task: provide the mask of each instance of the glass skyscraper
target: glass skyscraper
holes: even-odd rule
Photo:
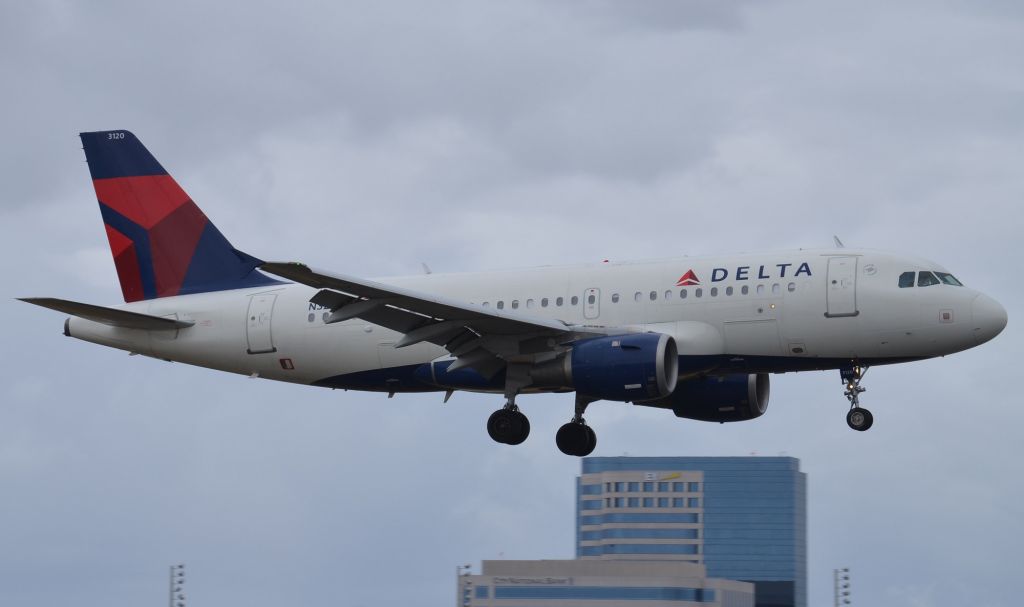
[[[799,470],[799,459],[787,457],[591,457],[582,459],[582,474],[577,480],[577,558],[611,560],[678,560],[706,565],[708,577],[754,582],[756,607],[806,607],[807,580],[806,555],[806,475]]]

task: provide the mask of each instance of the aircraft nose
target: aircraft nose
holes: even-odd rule
[[[994,299],[984,294],[979,294],[972,302],[973,333],[978,344],[984,343],[992,339],[1000,333],[1006,326],[1008,319],[1006,310]]]

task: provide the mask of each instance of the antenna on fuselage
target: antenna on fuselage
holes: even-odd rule
[[[837,237],[839,236],[834,235],[833,237],[834,243],[836,248],[845,248],[845,246],[842,241]]]

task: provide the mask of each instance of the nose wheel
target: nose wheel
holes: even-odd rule
[[[851,429],[862,432],[868,430],[873,424],[873,415],[869,410],[860,406],[859,395],[867,390],[859,384],[867,371],[867,367],[855,366],[839,370],[846,387],[844,395],[850,403],[850,409],[846,417],[847,423]]]

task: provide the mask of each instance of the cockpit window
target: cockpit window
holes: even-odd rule
[[[899,278],[899,288],[906,288],[913,287],[915,282],[915,272],[911,271],[902,273]]]
[[[939,279],[931,272],[926,271],[922,271],[918,273],[918,286],[923,287],[935,285],[940,284]]]
[[[940,272],[935,272],[936,275],[942,283],[953,286],[963,286],[963,284],[950,273]]]

